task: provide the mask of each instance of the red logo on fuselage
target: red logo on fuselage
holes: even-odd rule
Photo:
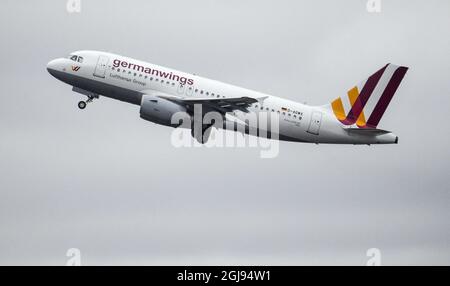
[[[81,68],[79,66],[72,66],[72,71],[77,71]]]

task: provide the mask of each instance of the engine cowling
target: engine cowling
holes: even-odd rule
[[[176,127],[180,125],[179,123],[175,124],[171,124],[171,119],[173,115],[178,112],[186,112],[186,108],[180,105],[173,102],[156,96],[148,95],[143,95],[142,98],[140,112],[140,117],[146,120],[162,125]]]

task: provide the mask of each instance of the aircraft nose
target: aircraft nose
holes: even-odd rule
[[[56,70],[57,68],[58,59],[53,59],[55,60],[50,60],[52,61],[48,62],[47,67],[47,69],[50,73],[50,70]]]
[[[64,67],[62,59],[55,59],[48,62],[47,67],[47,71],[53,76],[57,78],[58,78],[58,73],[61,73],[59,72],[64,71]]]

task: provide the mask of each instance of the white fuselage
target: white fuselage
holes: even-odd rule
[[[279,140],[318,143],[371,144],[396,143],[396,136],[390,133],[374,136],[349,133],[326,106],[309,106],[296,102],[209,79],[126,57],[110,53],[94,51],[81,51],[73,53],[82,58],[82,63],[66,58],[60,58],[49,62],[47,69],[55,77],[73,86],[75,91],[79,91],[85,94],[100,95],[139,105],[141,104],[142,95],[150,93],[159,93],[182,98],[229,98],[246,97],[258,99],[258,102],[250,105],[247,110],[256,114],[263,112],[275,113],[279,115]],[[242,111],[233,112],[233,116],[239,119],[246,119]]]

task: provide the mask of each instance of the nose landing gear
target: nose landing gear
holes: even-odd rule
[[[85,109],[86,105],[87,105],[85,101],[79,101],[78,104],[78,108],[81,109]]]
[[[96,97],[94,96],[88,96],[88,99],[86,101],[82,101],[78,102],[78,108],[82,110],[86,108],[87,104],[93,101]]]

